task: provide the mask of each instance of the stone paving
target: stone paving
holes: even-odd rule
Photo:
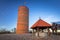
[[[43,38],[40,37],[32,36],[32,34],[26,34],[22,35],[12,34],[0,34],[0,40],[60,40],[60,35],[53,35],[47,36]]]

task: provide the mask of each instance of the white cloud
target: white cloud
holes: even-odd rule
[[[53,22],[59,21],[59,20],[56,16],[52,15],[50,15],[45,18],[44,19],[45,21],[51,24]]]

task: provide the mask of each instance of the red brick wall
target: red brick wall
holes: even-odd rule
[[[23,34],[28,33],[28,29],[29,21],[28,22],[29,18],[29,9],[25,6],[20,6],[18,9],[18,19],[17,23],[16,34]]]

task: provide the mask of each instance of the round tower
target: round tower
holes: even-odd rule
[[[29,9],[25,6],[20,6],[18,9],[18,19],[17,23],[16,34],[23,34],[28,33],[29,20]]]

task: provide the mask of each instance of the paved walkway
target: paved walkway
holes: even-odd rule
[[[44,38],[32,36],[31,34],[20,35],[14,34],[0,34],[0,40],[60,40],[60,35],[55,35],[47,36]]]

